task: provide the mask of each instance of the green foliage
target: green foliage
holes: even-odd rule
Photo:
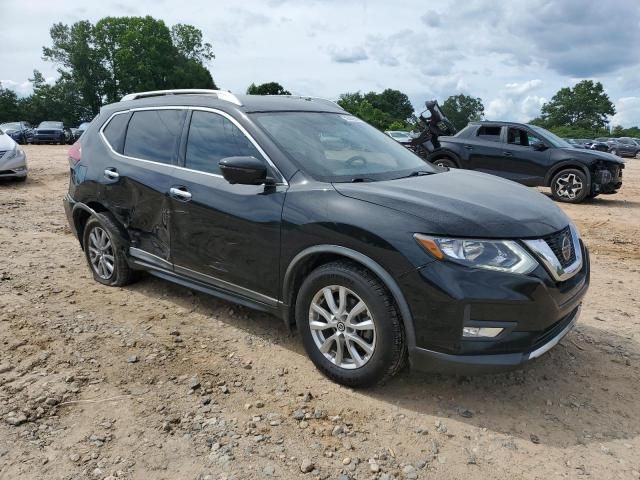
[[[285,90],[283,86],[277,82],[270,82],[259,85],[253,83],[248,87],[246,93],[250,95],[292,95],[289,91]]]
[[[573,88],[567,87],[561,89],[554,95],[550,101],[544,104],[541,110],[541,116],[535,120],[537,124],[549,129],[561,127],[570,127],[587,131],[600,131],[607,128],[607,117],[615,114],[615,107],[605,92],[602,83],[589,80],[584,80],[576,84]]]
[[[50,30],[52,46],[43,48],[43,58],[57,64],[60,77],[54,85],[48,86],[34,77],[34,94],[24,106],[31,116],[45,115],[49,120],[67,118],[70,124],[76,124],[83,120],[90,119],[98,113],[101,105],[117,101],[125,94],[138,91],[179,88],[216,88],[209,70],[203,65],[214,58],[211,44],[204,42],[201,30],[190,25],[178,24],[169,29],[163,21],[147,17],[107,17],[100,20],[94,25],[87,21],[79,21],[70,26],[60,23],[54,24]],[[52,106],[61,107],[56,115]],[[31,121],[38,122],[46,117],[40,117]]]
[[[23,120],[19,118],[19,112],[18,99],[16,93],[11,90],[3,88],[0,82],[0,123],[11,121]]]
[[[451,122],[458,131],[466,127],[469,122],[481,120],[484,114],[484,106],[481,98],[476,98],[462,94],[458,94],[447,98],[440,108],[444,114]]]
[[[365,95],[359,92],[342,94],[337,102],[342,108],[377,128],[381,130],[408,130],[410,127],[410,118],[413,112],[413,108],[407,96],[397,90],[387,89],[380,93],[370,92]]]

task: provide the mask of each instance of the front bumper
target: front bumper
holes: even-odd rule
[[[66,138],[64,134],[35,134],[32,139],[32,143],[48,143],[55,142],[53,143],[61,142],[65,142]]]
[[[470,373],[516,367],[541,355],[560,341],[570,330],[577,320],[581,303],[589,287],[590,267],[588,251],[581,242],[583,266],[571,279],[557,282],[541,265],[528,275],[516,275],[469,268],[449,262],[434,262],[401,278],[401,287],[411,310],[415,341],[409,341],[409,356],[411,365],[415,370],[454,373]],[[472,338],[463,336],[463,327],[504,328],[495,338]]]
[[[0,158],[0,178],[22,178],[26,177],[28,173],[28,169],[26,157],[25,153],[22,153],[9,160]]]

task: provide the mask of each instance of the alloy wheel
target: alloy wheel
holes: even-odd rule
[[[107,280],[113,276],[115,265],[115,260],[113,248],[111,241],[107,233],[103,228],[97,226],[92,229],[89,235],[89,246],[88,246],[90,262],[95,273],[102,279]]]
[[[331,285],[322,289],[315,294],[312,300],[309,311],[309,324],[313,341],[323,356],[337,366],[346,369],[356,369],[365,365],[373,356],[376,345],[376,329],[374,319],[364,301],[353,291],[343,286]]]
[[[579,195],[583,188],[583,184],[580,178],[576,174],[572,173],[567,173],[557,178],[555,184],[557,196],[573,200]]]

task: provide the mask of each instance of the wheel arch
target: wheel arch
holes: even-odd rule
[[[99,214],[107,214],[115,219],[115,217],[110,213],[108,209],[98,202],[90,201],[92,202],[83,203],[79,202],[74,205],[72,212],[72,216],[77,236],[82,248],[84,249],[83,241],[84,229],[88,220],[93,216],[98,217]],[[126,239],[127,237],[125,229],[116,221],[115,223],[119,228],[121,236]]]
[[[283,318],[289,328],[294,324],[295,312],[296,293],[308,273],[320,266],[333,261],[346,259],[356,262],[371,271],[383,284],[390,292],[399,310],[409,351],[416,345],[413,320],[409,306],[397,282],[379,263],[367,256],[350,248],[337,245],[317,245],[306,249],[297,254],[289,264],[284,277],[282,298],[284,305]]]
[[[588,166],[582,163],[570,160],[559,163],[551,168],[547,173],[545,177],[545,186],[550,187],[551,185],[551,181],[555,175],[559,172],[563,170],[572,169],[576,169],[580,170],[584,172],[587,178],[587,182],[590,189],[592,182],[592,177],[591,172]]]
[[[459,169],[461,165],[461,160],[459,155],[454,151],[448,148],[442,148],[434,151],[429,157],[429,161],[432,162],[442,158],[446,158],[452,160],[456,164]]]

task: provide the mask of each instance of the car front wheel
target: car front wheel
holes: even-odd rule
[[[585,173],[576,169],[568,169],[561,171],[554,175],[551,181],[551,190],[553,198],[558,201],[570,203],[578,203],[583,201],[589,193],[589,185]]]
[[[440,158],[433,161],[433,164],[437,166],[449,168],[457,168],[457,167],[456,163],[452,160],[447,158]]]
[[[296,303],[296,321],[306,352],[319,370],[333,381],[352,387],[362,387],[384,382],[402,368],[406,355],[406,350],[403,327],[392,297],[386,288],[369,270],[349,261],[339,261],[327,264],[314,270],[302,284]]]

